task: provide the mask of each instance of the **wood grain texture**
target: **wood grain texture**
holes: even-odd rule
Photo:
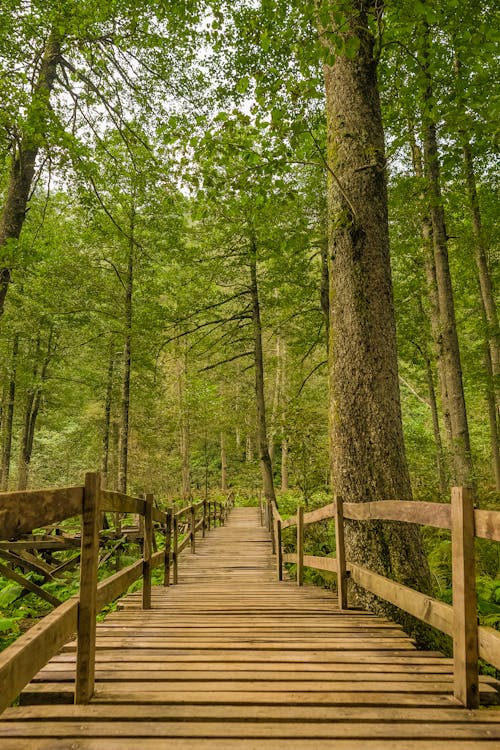
[[[30,532],[34,529],[49,525],[82,514],[83,486],[56,489],[28,490],[0,493],[0,527],[2,540],[9,540]]]
[[[500,738],[500,713],[492,710],[470,711],[461,708],[453,697],[453,661],[435,652],[419,652],[397,624],[360,610],[340,611],[334,594],[320,588],[276,580],[276,562],[271,553],[270,532],[260,525],[260,509],[239,508],[232,510],[226,526],[212,529],[197,543],[195,556],[186,551],[179,558],[178,585],[152,587],[151,610],[142,610],[142,592],[130,593],[97,628],[94,698],[88,705],[72,705],[76,643],[70,642],[37,675],[22,695],[23,706],[6,710],[0,723],[1,750],[118,750],[189,750],[432,750],[470,750],[495,746]],[[487,701],[496,697],[495,683],[483,680],[479,689]]]

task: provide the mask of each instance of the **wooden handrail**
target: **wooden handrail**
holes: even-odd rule
[[[459,701],[470,708],[478,706],[478,656],[500,670],[500,633],[490,628],[477,625],[477,612],[474,567],[474,537],[500,541],[500,512],[474,509],[472,495],[467,488],[452,488],[451,504],[413,501],[382,501],[366,503],[343,503],[339,496],[334,502],[305,514],[300,506],[293,517],[281,521],[278,534],[277,523],[273,529],[273,540],[275,547],[278,543],[278,579],[282,576],[282,563],[295,563],[297,567],[297,584],[302,582],[303,566],[337,573],[339,608],[347,608],[346,585],[348,576],[356,584],[430,625],[453,637],[454,643],[454,669],[455,681],[454,694]],[[345,519],[360,521],[379,520],[406,522],[451,530],[452,539],[453,607],[346,560],[343,540]],[[303,550],[304,526],[330,519],[335,520],[336,558],[305,555]],[[297,552],[293,554],[282,554],[281,531],[297,526]]]
[[[125,593],[134,582],[143,577],[143,609],[151,608],[151,571],[160,566],[164,566],[164,586],[170,585],[170,572],[173,567],[173,584],[178,582],[178,556],[182,548],[190,544],[193,551],[195,534],[210,527],[210,505],[206,499],[189,505],[175,513],[170,509],[163,511],[153,507],[153,494],[139,498],[101,488],[99,473],[86,474],[84,486],[55,489],[0,493],[0,508],[1,534],[4,539],[18,538],[37,528],[41,528],[75,516],[82,516],[80,592],[57,607],[0,654],[0,682],[2,689],[0,700],[0,712],[7,708],[30,680],[76,631],[78,643],[75,694],[75,703],[89,702],[94,690],[96,614],[105,606]],[[97,576],[100,542],[99,526],[103,511],[137,514],[144,518],[143,554],[136,562],[98,583]],[[234,506],[234,497],[231,493],[224,502],[213,501],[213,525],[224,523],[230,508]],[[58,544],[58,537],[48,537],[46,541],[21,541],[5,542],[3,546],[18,545],[34,548],[46,545],[53,547]],[[180,545],[178,538],[178,519],[186,512],[191,516],[191,529]],[[158,524],[165,537],[165,549],[155,552],[154,521]],[[203,515],[196,517],[201,509]]]

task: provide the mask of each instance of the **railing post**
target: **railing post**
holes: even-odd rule
[[[153,502],[153,494],[146,494],[144,502],[145,503],[144,524],[143,566],[143,609],[151,609],[151,560],[153,540],[153,522],[152,518]]]
[[[204,499],[203,504],[203,514],[202,533],[202,537],[205,537],[207,520],[207,501],[208,500]]]
[[[276,537],[277,555],[276,559],[277,565],[277,572],[278,580],[281,581],[283,580],[283,562],[282,539],[282,524],[281,520],[277,518],[276,521]]]
[[[190,545],[191,553],[194,554],[196,545],[195,538],[195,533],[196,521],[194,505],[192,503],[189,510],[190,526]]]
[[[86,473],[83,500],[81,547],[80,598],[78,612],[77,657],[75,690],[75,704],[87,703],[93,695],[95,678],[95,656],[98,566],[99,545],[100,507],[100,473]]]
[[[304,511],[303,506],[298,506],[297,511],[297,581],[297,585],[302,586],[303,584],[303,568],[304,546]]]
[[[479,704],[478,669],[478,642],[477,611],[475,581],[475,563],[474,540],[475,535],[473,497],[471,489],[463,487],[453,487],[451,492],[452,542],[452,555],[453,619],[454,695],[466,708],[476,708]]]
[[[335,535],[336,549],[338,605],[340,610],[345,610],[348,608],[347,601],[347,579],[346,570],[345,547],[344,530],[343,499],[337,495],[335,503]]]
[[[166,511],[165,543],[164,575],[163,586],[170,586],[170,560],[171,554],[172,532],[172,509],[168,508]]]
[[[175,513],[175,508],[173,514],[173,583],[176,584],[178,583],[178,520]]]

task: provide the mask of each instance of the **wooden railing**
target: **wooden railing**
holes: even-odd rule
[[[153,495],[148,494],[141,498],[102,489],[99,473],[87,473],[84,486],[0,493],[0,537],[3,549],[23,544],[37,549],[44,543],[35,541],[23,542],[19,538],[39,529],[77,516],[81,516],[80,553],[80,592],[58,606],[0,654],[0,712],[9,706],[40,669],[76,632],[77,636],[77,657],[75,691],[75,703],[88,703],[94,692],[96,616],[104,607],[124,594],[136,580],[143,578],[143,609],[151,609],[151,574],[153,569],[164,566],[163,584],[168,587],[173,570],[173,584],[178,583],[178,555],[188,544],[195,553],[196,532],[205,532],[217,523],[223,524],[233,503],[232,494],[223,502],[204,500],[187,506],[175,512],[170,508],[164,511],[155,508]],[[104,512],[139,515],[143,524],[142,555],[137,561],[98,583],[98,573],[101,522]],[[164,549],[156,551],[156,531],[160,531],[165,540]],[[180,525],[187,518],[187,532],[181,542]]]
[[[337,574],[339,608],[347,609],[347,583],[348,577],[357,585],[415,617],[452,637],[454,665],[454,695],[461,703],[470,708],[477,707],[479,699],[478,680],[478,657],[500,670],[500,633],[492,628],[478,625],[476,595],[474,539],[479,538],[500,542],[500,512],[474,509],[472,493],[468,488],[454,487],[451,493],[451,504],[410,501],[383,501],[367,503],[343,503],[340,497],[324,507],[305,513],[303,507],[298,507],[296,515],[284,521],[275,505],[261,503],[262,518],[272,534],[273,546],[276,556],[278,580],[282,580],[284,563],[295,563],[297,584],[302,586],[304,566]],[[344,541],[345,519],[358,522],[378,520],[407,522],[451,530],[453,606],[389,579],[351,562],[346,559]],[[308,556],[304,551],[305,526],[328,519],[335,520],[336,557]],[[292,526],[296,527],[296,553],[283,554],[282,531]]]

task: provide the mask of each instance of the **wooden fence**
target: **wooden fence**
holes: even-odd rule
[[[272,534],[273,548],[276,554],[278,579],[282,580],[284,563],[295,563],[297,568],[296,578],[298,585],[302,585],[304,566],[335,573],[337,577],[339,608],[347,609],[347,582],[349,578],[359,586],[452,637],[454,665],[454,695],[461,703],[470,708],[477,707],[479,698],[478,685],[478,663],[479,657],[500,670],[500,633],[492,628],[478,625],[476,595],[474,539],[479,538],[500,542],[500,512],[474,509],[472,493],[468,488],[454,487],[451,493],[451,504],[410,501],[383,501],[367,503],[343,503],[340,497],[324,507],[305,513],[303,507],[299,507],[295,516],[284,521],[275,505],[263,504],[260,511]],[[344,540],[346,520],[359,522],[379,520],[413,523],[451,530],[453,605],[447,604],[346,560]],[[329,519],[335,520],[336,557],[306,555],[304,551],[305,526]],[[292,526],[296,526],[296,553],[283,554],[282,531]]]
[[[139,498],[101,488],[100,473],[87,473],[84,486],[0,493],[0,537],[4,551],[19,545],[33,549],[43,547],[43,541],[18,541],[33,531],[77,516],[81,517],[80,550],[80,588],[79,593],[58,606],[0,654],[0,711],[4,710],[48,661],[77,632],[77,658],[75,692],[75,703],[87,703],[94,692],[96,616],[108,604],[123,595],[134,582],[143,577],[143,609],[151,608],[151,573],[154,568],[164,566],[163,585],[168,586],[172,577],[174,585],[178,580],[178,556],[187,545],[195,552],[196,532],[204,533],[218,522],[223,524],[233,503],[231,494],[224,503],[206,500],[190,504],[175,512],[171,508],[164,511],[155,508],[151,493]],[[119,514],[135,514],[141,518],[143,528],[142,556],[135,562],[98,583],[98,568],[101,526],[104,511]],[[165,542],[164,549],[156,551],[156,530],[161,532]],[[179,527],[184,522],[187,532],[181,542]],[[16,574],[9,568],[9,578]]]

